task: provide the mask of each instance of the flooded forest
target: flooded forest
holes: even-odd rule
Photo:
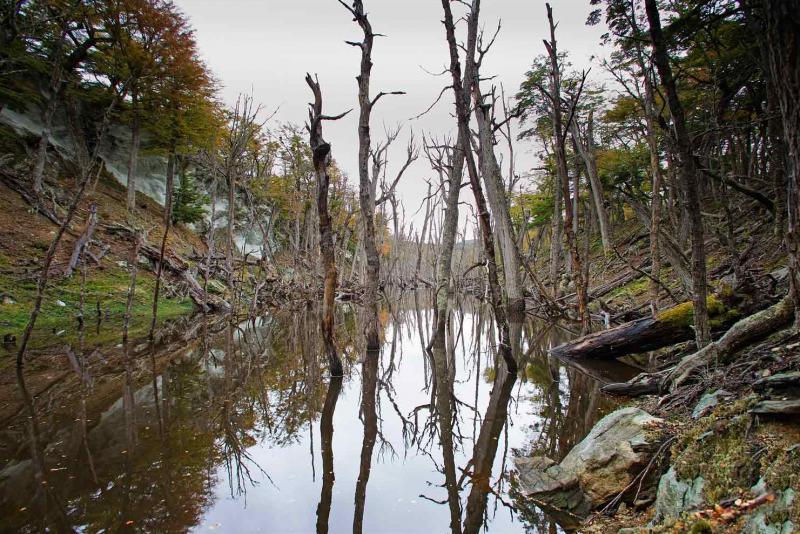
[[[233,0],[2,0],[0,9],[0,533],[434,533],[722,533],[789,534],[800,531],[800,24],[800,0],[591,0],[533,1]]]

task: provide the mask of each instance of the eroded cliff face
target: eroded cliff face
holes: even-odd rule
[[[165,199],[167,158],[148,150],[149,140],[146,130],[142,135],[136,171],[136,190],[152,199],[163,206]],[[128,160],[131,148],[131,135],[128,127],[121,124],[112,124],[98,153],[108,172],[122,185],[127,187]],[[43,129],[39,111],[34,108],[24,112],[11,110],[6,107],[0,111],[0,122],[10,127],[20,136],[40,136]],[[57,112],[51,129],[49,141],[52,148],[63,158],[69,160],[74,158],[74,146],[63,113]],[[235,239],[237,250],[260,258],[262,250],[263,239],[259,232],[249,228],[245,228],[236,232]],[[221,194],[216,203],[216,215],[213,222],[215,228],[222,228],[226,226],[227,201]],[[209,224],[211,206],[207,205],[205,227]],[[199,183],[199,187],[203,188],[205,184]],[[210,191],[204,192],[210,197]]]

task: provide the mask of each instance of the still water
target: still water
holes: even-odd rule
[[[487,530],[493,533],[563,533],[562,527],[544,513],[515,499],[513,489],[514,457],[539,452],[560,460],[613,405],[598,389],[603,378],[626,379],[635,371],[624,368],[580,370],[548,358],[547,348],[570,334],[535,320],[512,324],[512,345],[519,372],[509,375],[497,352],[490,310],[472,299],[457,303],[449,327],[446,353],[438,359],[425,350],[432,333],[431,295],[408,292],[380,312],[383,344],[379,354],[365,351],[359,307],[342,305],[337,315],[336,340],[345,368],[343,379],[330,378],[319,335],[317,308],[309,306],[271,312],[251,322],[199,316],[176,321],[159,333],[156,344],[81,341],[40,351],[15,379],[12,365],[5,367],[0,393],[0,532],[309,533],[313,532],[422,533]]]

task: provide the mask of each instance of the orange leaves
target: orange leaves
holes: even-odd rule
[[[771,493],[767,493],[751,499],[745,500],[740,498],[730,502],[724,502],[720,504],[716,504],[711,508],[693,513],[693,517],[698,520],[703,520],[707,521],[713,525],[719,525],[730,524],[736,521],[742,515],[762,505],[770,503],[775,500],[775,495]]]

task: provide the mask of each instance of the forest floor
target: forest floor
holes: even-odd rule
[[[30,346],[34,350],[43,345],[70,343],[76,342],[79,332],[79,318],[82,314],[87,325],[102,322],[103,328],[85,328],[84,336],[93,342],[107,341],[104,336],[118,337],[121,331],[130,281],[129,262],[133,246],[130,237],[113,231],[114,226],[128,226],[129,220],[125,207],[126,191],[108,172],[103,172],[88,190],[58,248],[50,272],[50,281]],[[16,348],[13,339],[20,337],[27,323],[35,297],[40,267],[58,227],[53,221],[35,209],[23,195],[22,177],[26,176],[30,159],[27,155],[26,140],[17,136],[6,127],[0,125],[0,149],[5,155],[0,168],[0,312],[0,336],[5,340],[0,352],[0,369],[13,363]],[[76,187],[74,166],[54,154],[45,181],[44,208],[57,217],[62,217]],[[149,326],[155,277],[152,266],[140,257],[140,265],[133,305],[132,337],[142,334]],[[136,225],[145,231],[147,242],[157,248],[164,233],[163,208],[147,196],[138,194]],[[178,225],[171,228],[167,245],[171,253],[187,259],[207,251],[204,241],[188,228]],[[159,320],[187,314],[195,309],[193,301],[175,289],[167,275],[159,303]],[[96,260],[85,254],[85,275],[80,264],[69,277],[65,275],[75,244],[86,227],[92,202],[97,205],[97,223],[89,249]],[[81,310],[81,293],[84,304]]]
[[[800,370],[800,333],[786,328],[702,371],[696,381],[660,396],[654,395],[628,399],[626,404],[637,406],[666,421],[665,437],[672,443],[651,469],[675,468],[678,484],[702,481],[702,501],[668,517],[655,517],[661,514],[651,497],[591,516],[580,532],[605,533],[719,533],[752,532],[781,534],[800,530],[800,499],[795,497],[800,491],[800,418],[754,415],[752,410],[764,399],[783,399],[781,393],[758,387],[757,381],[778,374]],[[773,300],[787,291],[779,276],[785,265],[785,254],[780,253],[781,237],[774,234],[770,225],[756,225],[743,220],[736,232],[747,245],[735,258],[712,234],[709,240],[709,280],[712,292],[719,295],[729,293],[734,263],[739,260],[740,272],[746,272],[763,293],[770,293]],[[632,222],[616,239],[619,255],[605,257],[596,245],[593,249],[590,280],[592,288],[608,288],[636,268],[644,270],[649,244],[641,226]],[[605,309],[620,322],[648,314],[649,278],[640,276],[614,288],[592,304],[594,310]],[[622,358],[651,372],[668,366],[695,349],[692,341],[647,353]],[[681,295],[678,279],[666,265],[660,279],[674,294]],[[661,303],[662,310],[678,303],[667,297]],[[704,409],[697,409],[700,402],[711,404]],[[677,490],[674,484],[664,486],[664,490]]]

